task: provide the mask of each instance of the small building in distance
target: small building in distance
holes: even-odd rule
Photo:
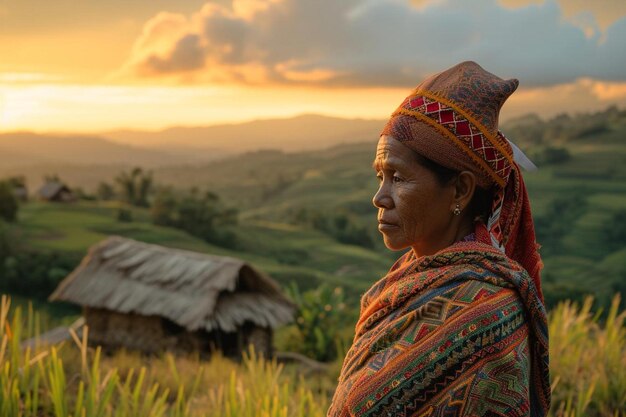
[[[48,181],[40,188],[37,194],[40,200],[52,202],[68,202],[75,201],[76,197],[72,190],[64,184],[60,182],[56,181]]]
[[[116,236],[112,236],[93,246],[81,263],[58,287],[49,299],[82,305],[85,321],[89,329],[90,343],[113,349],[122,347],[150,353],[169,351],[180,353],[198,351],[204,357],[217,348],[229,357],[237,357],[251,345],[267,357],[272,354],[272,334],[277,327],[292,321],[296,306],[282,294],[277,283],[241,260],[158,246]]]

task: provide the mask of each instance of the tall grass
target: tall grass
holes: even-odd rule
[[[620,295],[615,295],[603,325],[599,323],[600,311],[594,314],[591,310],[593,299],[589,296],[580,307],[574,302],[562,302],[551,312],[549,321],[551,374],[553,391],[553,400],[552,415],[565,417],[582,416],[626,416],[626,329],[625,325],[626,311],[619,313]]]
[[[72,341],[53,346],[36,345],[34,349],[22,349],[19,342],[39,334],[35,312],[31,308],[23,318],[22,308],[10,309],[10,300],[3,296],[0,305],[0,417],[144,417],[320,417],[325,415],[334,381],[332,377],[321,377],[325,381],[305,379],[293,369],[250,353],[239,364],[215,354],[209,362],[201,361],[197,356],[177,357],[167,354],[160,357],[147,357],[122,350],[110,356],[102,354],[100,348],[93,349],[87,346],[88,331],[72,335]],[[591,312],[592,300],[588,298],[582,306],[567,302],[560,304],[551,313],[549,322],[553,395],[552,417],[626,417],[626,312],[619,313],[620,297],[616,296],[602,325],[599,321],[600,314]]]
[[[11,311],[9,298],[3,295],[0,306],[0,417],[145,417],[249,417],[287,417],[324,416],[328,405],[327,395],[314,392],[303,379],[285,373],[283,365],[257,356],[253,351],[239,364],[217,355],[208,362],[202,362],[196,356],[176,358],[169,354],[159,357],[143,357],[137,354],[121,351],[110,357],[103,356],[100,348],[92,349],[87,346],[88,331],[82,331],[82,338],[72,332],[73,342],[49,347],[39,345],[33,350],[29,348],[22,350],[20,342],[38,334],[33,312],[24,321],[20,307]]]

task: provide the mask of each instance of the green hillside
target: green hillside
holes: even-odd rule
[[[381,276],[399,255],[385,249],[376,227],[376,212],[370,200],[376,189],[376,180],[371,166],[375,144],[375,138],[366,143],[342,145],[321,151],[294,153],[275,151],[257,151],[206,165],[158,168],[154,170],[155,183],[171,186],[180,194],[192,187],[215,192],[224,204],[239,211],[239,222],[235,229],[237,245],[232,250],[211,245],[180,230],[152,225],[147,209],[134,209],[132,223],[117,222],[118,202],[82,202],[65,205],[29,203],[21,208],[19,221],[13,228],[23,245],[34,250],[70,253],[79,259],[90,245],[112,233],[169,246],[243,258],[271,275],[285,285],[294,280],[304,288],[311,288],[322,282],[343,286],[354,298]],[[503,127],[503,131],[530,155],[539,167],[538,171],[525,173],[545,267],[543,275],[546,298],[551,306],[561,299],[582,299],[584,294],[594,294],[598,303],[606,306],[614,292],[626,292],[626,112],[611,108],[600,113],[575,117],[561,116],[545,122],[533,116],[516,120]],[[335,233],[341,227],[355,235],[347,236]],[[77,180],[73,185],[83,186],[90,192],[89,186]],[[113,174],[100,180],[112,182]],[[92,169],[84,167],[85,176]],[[75,165],[72,172],[80,174]]]
[[[19,223],[12,227],[12,233],[18,237],[27,250],[62,253],[76,260],[84,255],[88,247],[111,235],[120,235],[150,243],[207,253],[241,258],[269,274],[285,285],[295,280],[302,289],[315,287],[323,281],[333,285],[345,286],[355,295],[368,287],[367,277],[371,274],[382,275],[388,266],[389,260],[383,254],[356,246],[338,243],[324,233],[283,223],[255,220],[244,221],[236,229],[238,249],[226,249],[208,243],[177,229],[153,225],[149,220],[149,214],[146,209],[133,208],[133,222],[121,222],[116,219],[119,203],[81,202],[68,204],[38,203],[25,204],[21,209]]]
[[[626,292],[626,235],[607,236],[607,229],[620,227],[615,221],[626,208],[626,112],[611,108],[603,112],[575,117],[562,116],[546,121],[535,118],[518,119],[502,127],[503,131],[532,157],[540,168],[536,171],[525,173],[545,264],[544,277],[546,294],[550,304],[565,298],[582,299],[583,294],[596,294],[599,303],[606,305],[614,292]],[[249,220],[267,219],[276,222],[291,223],[301,209],[322,213],[347,212],[367,228],[376,244],[375,251],[390,260],[395,256],[383,247],[376,228],[375,211],[370,200],[376,189],[376,181],[370,167],[375,143],[375,139],[368,143],[335,147],[326,151],[291,154],[276,152],[251,153],[212,165],[210,170],[199,168],[182,175],[182,170],[171,168],[157,171],[157,177],[164,182],[181,187],[180,177],[195,185],[209,187],[235,206],[242,208],[240,219]],[[565,150],[567,157],[560,159],[554,150]],[[376,278],[363,277],[370,283]]]

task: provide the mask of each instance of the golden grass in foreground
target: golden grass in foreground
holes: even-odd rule
[[[626,416],[626,330],[625,323],[626,311],[618,314],[620,298],[617,294],[613,299],[611,307],[602,326],[598,323],[598,314],[591,313],[592,299],[588,297],[580,308],[574,303],[567,302],[561,303],[551,312],[549,320],[550,352],[550,362],[553,397],[552,416]]]
[[[73,417],[124,417],[128,416],[181,417],[320,417],[325,415],[334,381],[329,375],[306,379],[297,375],[296,370],[256,357],[253,352],[239,365],[216,354],[208,363],[193,357],[174,357],[170,355],[148,358],[121,350],[111,357],[102,356],[100,349],[87,349],[86,336],[80,340],[75,334],[73,343],[22,351],[19,342],[38,334],[36,315],[31,310],[24,320],[19,308],[9,312],[9,298],[3,297],[0,307],[0,417],[40,416]],[[603,327],[591,312],[592,299],[588,299],[581,308],[569,302],[560,304],[550,315],[551,364],[553,387],[553,403],[551,417],[626,416],[626,344],[625,313],[618,314],[619,299],[617,295]]]

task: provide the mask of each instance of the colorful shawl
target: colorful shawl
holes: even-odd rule
[[[353,344],[345,359],[334,398],[328,413],[328,417],[361,416],[451,416],[545,416],[549,408],[550,398],[546,312],[531,278],[522,266],[491,246],[481,242],[460,241],[434,255],[417,258],[410,250],[394,264],[387,275],[372,287],[362,298],[360,315]]]

